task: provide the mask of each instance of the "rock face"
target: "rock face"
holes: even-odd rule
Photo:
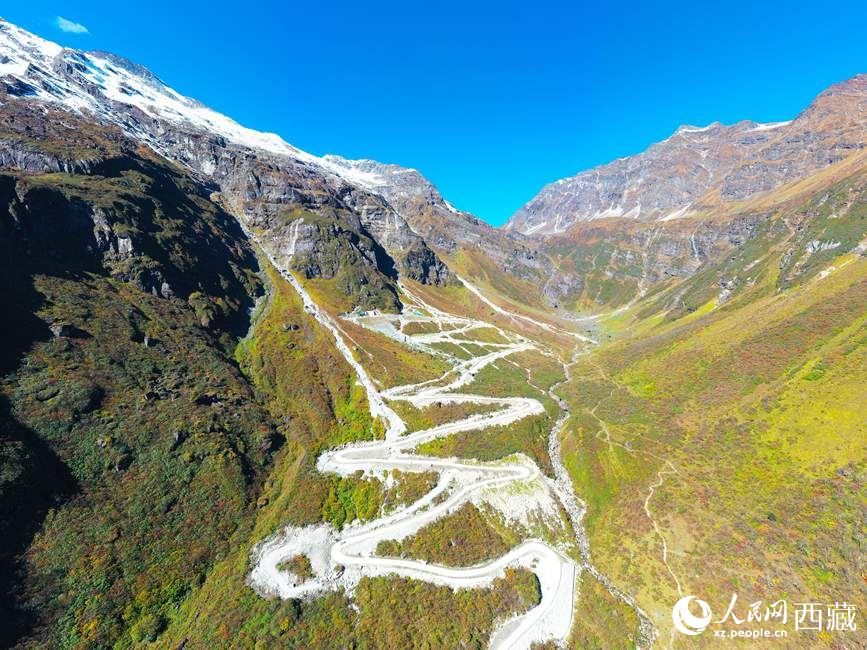
[[[404,258],[405,274],[411,279],[426,284],[441,285],[453,282],[453,276],[446,266],[440,261],[431,249],[426,246],[416,245],[416,247],[410,250]]]
[[[364,278],[363,285],[389,285],[401,272],[425,282],[444,283],[454,281],[450,272],[381,193],[371,191],[357,173],[294,148],[276,135],[252,131],[171,89],[143,67],[111,54],[65,49],[37,37],[5,21],[0,21],[0,93],[11,99],[86,116],[102,125],[115,125],[126,136],[179,163],[218,187],[225,205],[261,233],[264,245],[276,253],[295,215],[307,215],[307,226],[299,231],[298,249],[310,253],[287,262],[305,273],[331,277],[351,270]],[[0,165],[33,172],[55,171],[86,172],[101,160],[105,151],[61,151],[62,155],[23,149],[9,139],[0,146]],[[349,296],[360,304],[370,306],[371,295]],[[335,266],[361,264],[362,269],[336,269]],[[312,227],[310,215],[317,215],[318,223]],[[380,294],[397,296],[393,288]],[[322,254],[314,263],[311,256]]]
[[[225,329],[242,328],[248,308],[261,288],[254,275],[240,270],[256,267],[256,260],[236,219],[208,197],[209,191],[199,180],[124,136],[114,127],[97,125],[65,112],[48,110],[30,102],[7,98],[0,107],[0,151],[16,150],[25,154],[18,158],[29,163],[17,169],[9,164],[0,174],[0,230],[2,254],[8,259],[18,259],[36,272],[63,276],[86,273],[105,274],[158,297],[185,299],[194,307],[203,325],[219,325]],[[53,159],[62,164],[83,154],[88,155],[89,169],[72,174],[56,173],[51,164],[40,173],[29,162]],[[208,268],[208,273],[191,273],[192,268]]]
[[[370,160],[350,160],[330,154],[323,159],[371,192],[384,198],[426,242],[444,257],[452,256],[462,250],[477,254],[481,253],[493,263],[498,271],[535,283],[541,279],[550,265],[535,243],[518,232],[510,232],[495,228],[467,212],[458,210],[445,200],[435,186],[417,170]]]
[[[675,220],[729,202],[741,201],[777,188],[786,183],[806,177],[867,147],[867,75],[861,74],[829,88],[795,119],[789,122],[766,124],[744,121],[728,126],[716,122],[703,128],[682,126],[670,137],[640,153],[549,184],[509,220],[505,227],[525,234],[542,235],[563,232],[576,222],[608,217],[621,217],[646,221]]]

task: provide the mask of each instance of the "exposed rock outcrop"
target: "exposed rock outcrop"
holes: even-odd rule
[[[253,228],[264,233],[265,245],[278,247],[288,216],[298,211],[317,215],[330,222],[332,226],[304,230],[307,237],[317,235],[325,238],[317,247],[311,243],[307,249],[332,252],[319,260],[298,261],[308,273],[327,278],[350,272],[354,263],[363,263],[381,276],[375,281],[368,274],[366,283],[390,285],[393,296],[396,273],[406,272],[420,281],[444,283],[454,280],[442,261],[430,262],[435,255],[384,197],[325,159],[321,159],[294,148],[275,135],[252,131],[192,100],[176,93],[143,67],[106,52],[83,52],[59,47],[0,20],[0,53],[6,57],[4,84],[8,98],[88,116],[102,124],[117,127],[118,131],[199,174],[205,182],[215,183],[235,214]],[[0,164],[29,172],[60,171],[71,173],[91,173],[102,159],[104,146],[92,151],[34,151],[7,140],[0,149]],[[365,305],[371,298],[365,291],[348,297]],[[420,273],[419,262],[424,259],[426,271]],[[348,246],[342,254],[332,249]],[[339,271],[334,265],[350,265]]]

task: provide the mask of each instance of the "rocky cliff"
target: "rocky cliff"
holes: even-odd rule
[[[455,266],[460,266],[460,257],[484,258],[494,273],[505,274],[536,285],[542,280],[549,265],[548,259],[535,242],[520,233],[495,228],[471,214],[457,209],[444,199],[436,187],[417,170],[370,160],[349,160],[338,156],[331,155],[323,157],[328,163],[350,175],[371,192],[383,197],[406,221],[442,258],[450,260]]]

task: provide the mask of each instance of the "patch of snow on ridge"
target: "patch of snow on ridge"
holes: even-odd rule
[[[364,161],[351,161],[335,155],[329,154],[316,159],[317,164],[331,172],[347,180],[363,187],[369,190],[374,191],[388,184],[387,180],[381,175],[371,171],[367,171],[360,169],[357,163],[366,162]]]
[[[682,126],[677,129],[677,133],[697,133],[704,132],[712,128],[717,125],[717,122],[715,122],[703,127],[698,127],[687,125]]]
[[[182,121],[211,133],[221,135],[233,142],[254,148],[318,162],[318,158],[292,147],[276,134],[259,132],[242,126],[233,120],[204,106],[198,102],[182,95],[154,78],[147,78],[101,54],[80,52],[67,49],[38,37],[3,20],[0,24],[0,56],[5,60],[0,71],[18,77],[23,81],[30,81],[31,66],[35,66],[43,79],[50,78],[54,93],[38,87],[38,97],[43,100],[58,102],[76,111],[86,107],[101,115],[107,115],[106,107],[100,104],[99,99],[87,93],[84,88],[68,82],[52,71],[52,65],[58,56],[78,72],[84,80],[95,85],[106,99],[140,109],[149,116],[175,122]]]
[[[745,133],[760,131],[770,130],[784,127],[790,124],[792,120],[787,121],[759,124],[745,131]]]
[[[529,235],[540,230],[549,224],[545,221],[525,229],[525,234]]]

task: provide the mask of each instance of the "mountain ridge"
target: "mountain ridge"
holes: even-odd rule
[[[262,240],[276,253],[285,254],[279,247],[293,217],[311,211],[327,211],[332,225],[327,228],[308,223],[300,230],[300,251],[323,252],[322,241],[328,239],[331,261],[326,265],[310,263],[310,255],[298,255],[297,264],[302,273],[333,277],[342,273],[350,258],[375,269],[376,283],[392,289],[371,294],[361,286],[343,286],[355,304],[366,306],[394,306],[397,302],[393,268],[400,268],[409,278],[429,282],[455,282],[447,268],[380,194],[370,192],[364,177],[293,147],[277,135],[251,130],[166,86],[146,68],[116,55],[65,49],[4,21],[0,25],[0,73],[7,97],[55,106],[79,115],[85,114],[120,128],[127,135],[218,186],[236,212],[250,227],[272,232]],[[371,247],[359,256],[357,243],[372,234],[394,261],[375,261]],[[54,163],[60,167],[87,163],[74,160]]]
[[[550,183],[506,222],[504,228],[532,235],[543,235],[563,232],[576,222],[609,217],[620,217],[650,221],[667,221],[701,214],[703,210],[724,203],[738,202],[778,188],[784,184],[807,176],[867,145],[867,74],[858,74],[823,91],[797,116],[790,121],[762,124],[745,119],[728,126],[715,121],[705,127],[681,126],[672,135],[640,152]]]

